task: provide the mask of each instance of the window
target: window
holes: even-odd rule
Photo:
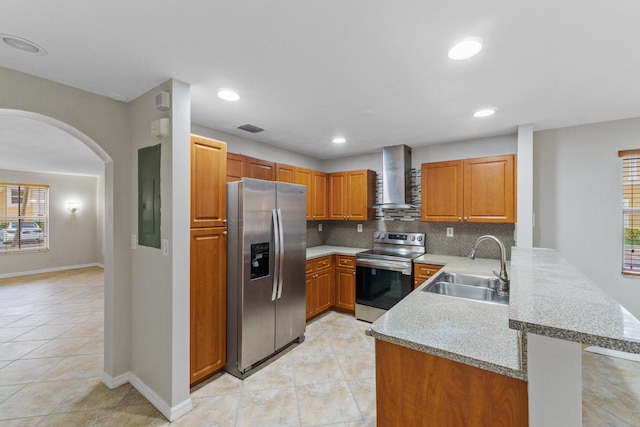
[[[48,250],[49,223],[48,218],[48,197],[49,187],[45,185],[28,185],[8,183],[0,183],[0,253],[9,253]]]
[[[622,157],[622,214],[623,234],[622,257],[622,273],[632,275],[640,275],[640,150],[619,151],[619,156]]]

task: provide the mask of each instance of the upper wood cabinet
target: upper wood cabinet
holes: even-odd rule
[[[307,187],[306,196],[306,220],[312,220],[313,210],[313,202],[312,179],[312,171],[313,170],[299,167],[295,167],[294,183],[304,185]]]
[[[290,165],[280,163],[276,163],[276,181],[291,183],[295,183],[295,167]]]
[[[240,154],[232,153],[227,153],[227,166],[226,181],[229,182],[240,181],[245,175],[245,156]]]
[[[346,172],[335,172],[328,175],[329,196],[329,219],[334,220],[343,220],[347,219],[346,214],[347,209],[346,205],[347,183]]]
[[[477,222],[512,223],[516,222],[516,155],[498,156],[422,164],[421,176],[422,194],[422,220],[433,222]]]
[[[374,208],[369,207],[375,203],[376,177],[375,172],[370,170],[354,170],[352,171],[329,173],[329,219],[336,220],[366,220],[375,218]]]
[[[323,172],[312,170],[312,201],[311,220],[324,220],[328,219],[328,174]]]
[[[245,176],[251,178],[267,180],[274,181],[276,177],[276,170],[274,162],[267,161],[246,156],[245,157]]]
[[[225,226],[226,220],[226,196],[225,187],[227,162],[226,143],[198,136],[191,136],[191,228],[200,227],[216,227]]]

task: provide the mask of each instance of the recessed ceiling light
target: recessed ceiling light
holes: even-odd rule
[[[45,55],[47,54],[46,50],[35,43],[28,40],[20,37],[7,34],[0,34],[0,38],[4,44],[13,49],[26,53],[34,55]]]
[[[346,142],[346,139],[343,137],[337,137],[333,138],[332,142],[337,144],[341,144]]]
[[[473,116],[478,118],[483,117],[487,117],[493,115],[496,111],[496,109],[492,108],[487,108],[489,109],[485,109],[479,110],[473,113]]]
[[[455,60],[460,60],[467,59],[474,56],[482,50],[482,45],[478,40],[470,39],[460,42],[451,48],[448,53],[449,58]]]
[[[236,101],[240,99],[239,95],[235,92],[231,90],[225,89],[223,89],[218,92],[217,96],[222,99],[228,101]]]

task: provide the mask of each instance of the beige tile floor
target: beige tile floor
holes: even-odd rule
[[[0,280],[0,426],[107,426],[168,425],[168,421],[129,384],[110,390],[100,381],[103,359],[103,271],[97,268],[84,269]],[[374,342],[362,332],[370,325],[343,314],[329,313],[307,325],[307,341],[284,352],[278,359],[243,381],[226,374],[218,375],[192,390],[193,410],[172,424],[180,426],[375,426],[375,393]],[[585,352],[583,359],[583,417],[585,426],[640,426],[640,367],[638,363]]]

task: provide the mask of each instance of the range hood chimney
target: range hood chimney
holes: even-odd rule
[[[383,148],[383,168],[382,172],[383,192],[383,202],[372,206],[373,208],[382,209],[404,209],[415,208],[416,206],[411,204],[411,190],[410,186],[411,172],[411,148],[405,145],[397,145]]]

